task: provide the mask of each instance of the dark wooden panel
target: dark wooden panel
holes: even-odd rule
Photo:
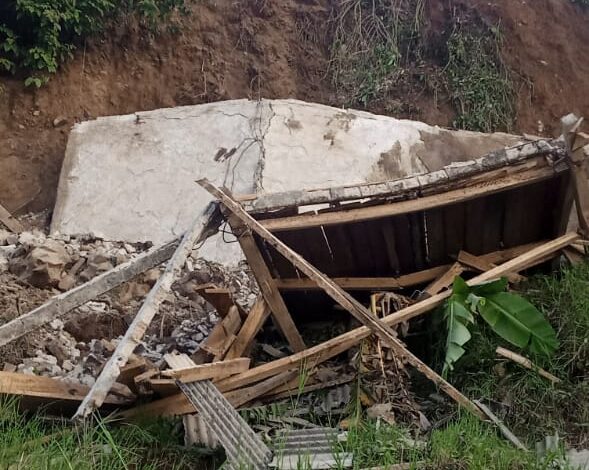
[[[448,258],[446,250],[444,216],[443,209],[432,209],[425,212],[425,225],[427,233],[426,244],[427,242],[427,258],[428,266],[435,266],[445,264]]]
[[[465,249],[472,254],[477,255],[483,254],[483,239],[485,227],[485,201],[481,198],[466,202],[465,215],[466,224],[465,231]]]
[[[425,237],[424,214],[423,212],[417,212],[407,215],[409,216],[411,237],[412,248],[414,256],[414,260],[413,271],[421,270],[425,268],[426,264],[426,242]]]
[[[325,227],[324,230],[330,246],[337,269],[335,269],[336,274],[332,274],[333,277],[348,276],[353,276],[356,268],[356,262],[351,249],[352,242],[346,225],[334,225]]]
[[[395,245],[400,265],[401,274],[404,274],[416,271],[411,238],[411,227],[409,219],[407,215],[402,215],[391,218],[395,233]]]
[[[387,258],[388,258],[388,267],[387,272],[390,273],[385,275],[396,276],[401,272],[399,257],[396,250],[395,231],[394,225],[391,219],[389,218],[383,220],[379,227],[383,238],[383,242]]]
[[[484,219],[484,227],[482,245],[482,253],[488,253],[500,249],[502,246],[503,232],[505,209],[505,193],[499,193],[485,198]]]
[[[443,209],[444,213],[444,224],[446,248],[446,253],[450,256],[457,256],[460,251],[465,248],[466,204],[463,203],[448,206]]]
[[[376,265],[375,258],[378,254],[374,249],[370,241],[367,231],[369,228],[366,223],[355,223],[351,224],[347,224],[352,242],[350,248],[353,254],[357,268],[357,276],[369,276],[376,272],[377,267]]]

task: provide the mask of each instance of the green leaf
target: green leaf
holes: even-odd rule
[[[512,344],[521,348],[529,348],[532,353],[540,355],[549,356],[558,348],[558,342],[555,331],[542,315],[532,304],[522,297],[506,292],[499,292],[486,297],[486,302],[478,304],[478,311],[484,319],[498,335]]]
[[[484,297],[501,292],[506,291],[508,282],[507,278],[503,277],[501,279],[486,282],[472,287],[472,292],[478,296]]]
[[[454,278],[453,286],[452,291],[453,289],[453,296],[463,299],[463,300],[467,298],[471,291],[471,289],[464,280],[459,275]]]
[[[445,304],[444,312],[447,328],[446,351],[442,375],[446,378],[448,371],[453,370],[453,365],[465,352],[463,346],[471,339],[471,335],[467,327],[468,323],[474,323],[474,319],[471,313],[465,305],[460,297],[456,295],[452,295]]]

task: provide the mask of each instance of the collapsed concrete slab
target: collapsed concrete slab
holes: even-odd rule
[[[206,178],[218,185],[226,186],[236,195],[259,195],[287,191],[372,183],[436,171],[452,162],[469,160],[498,149],[517,144],[521,139],[517,136],[499,133],[491,134],[447,130],[421,123],[292,100],[234,100],[222,102],[137,113],[132,115],[101,118],[76,125],[71,133],[62,170],[51,229],[52,233],[71,234],[89,233],[110,240],[166,242],[180,235],[188,226],[193,216],[210,200],[210,196],[193,182],[197,179]],[[237,244],[226,245],[219,237],[208,241],[201,253],[220,261],[231,262],[242,258]]]

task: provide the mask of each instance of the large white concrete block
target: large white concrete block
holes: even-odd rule
[[[226,185],[237,195],[357,184],[387,180],[436,170],[453,161],[467,160],[518,142],[518,137],[506,134],[485,134],[441,129],[421,123],[292,100],[230,101],[136,113],[132,115],[101,118],[76,125],[70,136],[61,175],[51,229],[53,233],[74,234],[90,233],[111,240],[165,242],[181,234],[188,226],[192,217],[211,197],[193,181],[205,177],[220,185]],[[203,248],[205,255],[227,262],[235,261],[241,255],[236,245],[227,245],[217,238]]]

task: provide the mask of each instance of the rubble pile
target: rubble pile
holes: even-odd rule
[[[67,315],[28,335],[10,348],[0,347],[0,363],[5,371],[58,378],[91,386],[141,306],[144,299],[159,277],[163,267],[148,270],[131,281],[71,311]],[[0,325],[35,308],[52,296],[82,284],[98,275],[132,259],[150,247],[148,243],[133,244],[100,240],[93,237],[49,237],[37,229],[17,234],[0,229],[0,256],[1,302]],[[207,337],[220,318],[214,307],[192,291],[197,285],[208,284],[229,289],[236,304],[247,310],[253,305],[259,291],[256,283],[245,263],[230,270],[218,264],[199,259],[189,258],[180,280],[175,283],[171,292],[135,353],[149,360],[157,366],[163,364],[163,355],[174,350],[192,355]]]

